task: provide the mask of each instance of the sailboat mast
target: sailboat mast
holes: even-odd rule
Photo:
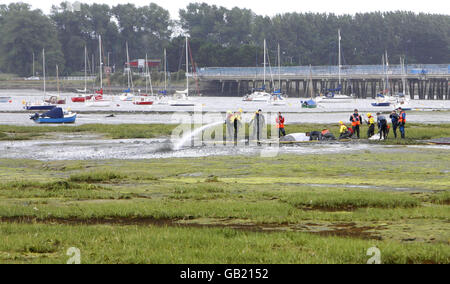
[[[58,97],[60,93],[59,77],[59,69],[58,65],[56,65],[56,69],[57,81],[57,87]]]
[[[87,46],[85,46],[85,87],[84,89],[86,94],[87,90]]]
[[[33,60],[32,69],[32,75],[34,78],[35,74],[35,55],[33,51],[32,56]]]
[[[390,92],[389,75],[389,63],[387,51],[386,49],[385,53],[386,69],[386,88],[387,86],[386,91],[387,89],[389,95],[392,92]]]
[[[279,75],[279,87],[281,93],[281,56],[280,45],[278,42],[278,59]]]
[[[167,90],[167,52],[165,48],[164,51],[164,75],[165,79],[164,90]]]
[[[146,68],[145,70],[146,74],[145,72],[146,84],[146,92],[144,93],[148,94],[148,78],[149,74],[148,69],[148,55],[146,54],[145,64]]]
[[[43,78],[44,82],[44,95],[46,92],[46,79],[45,64],[45,49],[43,49],[43,74],[44,80]]]
[[[309,83],[311,99],[313,99],[313,86],[312,71],[312,67],[310,64],[310,85]]]
[[[264,39],[264,83],[263,87],[265,91],[266,83],[266,39]]]
[[[186,37],[186,73],[187,89],[187,94],[185,95],[189,96],[189,77],[188,79],[189,68],[188,45],[188,37]]]
[[[102,50],[101,35],[99,35],[99,54],[100,70],[100,88],[103,89],[103,85],[102,72]]]
[[[153,96],[154,94],[153,86],[152,81],[151,75],[148,63],[148,56],[146,53],[146,61],[147,75],[150,82],[151,95]]]
[[[406,72],[405,57],[402,57],[400,58],[401,62],[402,81],[403,87],[403,92],[405,96],[407,95],[407,91],[406,76]]]
[[[128,85],[128,89],[130,89],[130,70],[131,72],[130,60],[129,55],[128,42],[126,42],[126,46],[127,62],[127,73]]]
[[[341,57],[341,31],[339,28],[338,32],[339,50],[339,56],[338,54],[339,58],[338,60],[339,68],[339,87],[341,84],[341,80],[342,82],[341,75],[341,70],[342,66]]]

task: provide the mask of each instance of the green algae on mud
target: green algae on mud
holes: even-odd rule
[[[86,252],[84,263],[367,263],[366,250],[375,245],[382,250],[383,263],[450,263],[449,243],[450,237],[448,201],[450,157],[444,149],[421,149],[406,153],[370,153],[296,156],[284,154],[274,158],[244,157],[177,158],[145,161],[54,161],[0,160],[0,239],[0,263],[64,263],[67,248],[75,246]]]

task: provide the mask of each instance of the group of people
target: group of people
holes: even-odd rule
[[[350,117],[350,121],[353,127],[348,128],[343,121],[339,121],[340,127],[340,140],[344,139],[355,138],[360,139],[362,125],[365,123],[368,125],[367,135],[369,139],[375,136],[376,126],[378,129],[379,139],[387,139],[389,133],[391,128],[386,117],[379,112],[376,114],[376,118],[370,113],[367,114],[367,120],[360,115],[356,108],[354,112]],[[242,120],[243,111],[240,109],[236,112],[228,111],[225,123],[227,127],[227,139],[237,142],[239,131],[243,125]],[[253,141],[261,141],[265,137],[264,132],[266,129],[266,120],[260,108],[254,114],[250,122],[250,128],[251,132],[250,139]],[[406,112],[401,108],[391,112],[390,117],[392,128],[395,138],[398,138],[397,131],[399,129],[402,140],[406,138],[405,130],[406,120]],[[327,129],[320,131],[313,131],[305,134],[311,140],[336,140],[335,136]],[[276,126],[278,130],[279,138],[286,136],[285,123],[285,119],[281,112],[279,112],[276,119]]]
[[[225,123],[227,127],[227,139],[230,140],[234,137],[234,141],[237,141],[239,131],[242,126],[242,116],[243,112],[241,108],[240,110],[236,112],[228,111]],[[263,133],[264,133],[266,125],[266,120],[261,109],[255,112],[250,122],[251,136],[251,140],[261,141],[264,137]],[[276,124],[280,138],[286,136],[285,125],[285,118],[280,111],[276,119]]]
[[[350,117],[350,121],[352,124],[352,128],[348,128],[343,121],[339,121],[340,127],[340,139],[348,139],[354,137],[360,139],[360,133],[361,127],[364,122],[367,123],[368,127],[367,135],[369,139],[375,135],[375,128],[377,124],[380,139],[387,139],[390,129],[388,122],[385,116],[378,112],[376,122],[375,119],[370,112],[367,115],[368,120],[364,120],[356,108],[354,112]],[[394,134],[395,138],[397,138],[397,130],[399,130],[401,135],[402,140],[406,138],[405,130],[406,120],[406,115],[405,111],[401,107],[391,113],[389,117],[391,120],[392,127]]]

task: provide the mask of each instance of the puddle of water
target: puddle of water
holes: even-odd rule
[[[276,148],[249,146],[219,146],[185,147],[174,152],[172,142],[164,139],[126,139],[118,140],[96,139],[88,139],[79,135],[72,137],[67,137],[63,139],[53,140],[7,141],[0,141],[0,158],[23,159],[39,160],[43,161],[58,160],[106,160],[111,159],[130,160],[174,158],[190,158],[214,156],[246,156],[263,155],[270,151],[276,154],[286,154],[301,155],[316,154],[320,155],[368,152],[404,152],[419,151],[423,149],[439,149],[450,150],[450,146],[393,146],[375,145],[360,143],[332,144],[314,144],[298,145]]]

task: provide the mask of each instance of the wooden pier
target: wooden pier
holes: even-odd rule
[[[450,72],[440,72],[440,74],[435,73],[429,74],[422,73],[418,74],[392,74],[388,75],[389,84],[391,93],[403,93],[410,94],[411,99],[430,100],[450,100],[449,84]],[[239,74],[220,74],[225,72],[210,74],[207,72],[200,72],[198,77],[200,82],[201,91],[220,96],[242,96],[249,93],[254,89],[263,87],[264,78],[260,75],[242,72]],[[383,91],[386,85],[386,74],[365,74],[345,74],[341,76],[341,84],[343,89],[342,94],[353,94],[358,98],[375,98],[377,94]],[[309,87],[311,75],[305,74],[281,74],[280,79],[276,73],[271,77],[266,78],[266,89],[280,89],[291,97],[310,97]],[[339,80],[337,72],[334,74],[312,74],[312,82],[314,94],[320,94],[330,89],[336,89],[339,85]],[[403,81],[406,81],[406,90],[404,90]]]

